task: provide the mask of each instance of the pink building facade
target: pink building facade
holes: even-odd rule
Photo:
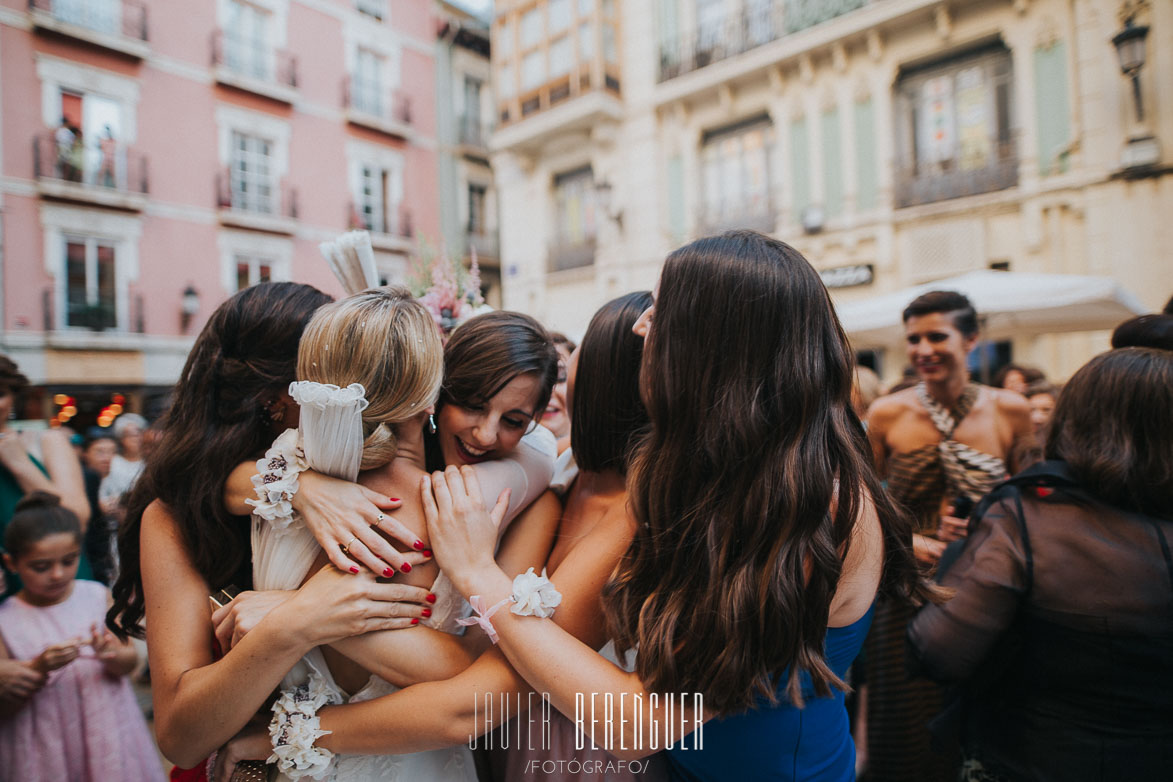
[[[128,397],[126,409],[148,412],[177,378],[194,336],[214,309],[236,290],[264,279],[302,281],[341,294],[316,246],[350,228],[370,229],[382,278],[401,280],[418,239],[439,236],[434,92],[436,27],[430,4],[413,0],[213,0],[195,3],[149,3],[144,0],[0,0],[0,351],[12,357],[37,387],[22,401],[27,418],[53,418],[59,393],[75,399],[78,426],[90,425],[114,393]]]

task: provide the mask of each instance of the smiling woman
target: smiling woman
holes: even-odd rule
[[[515,312],[491,312],[474,318],[457,328],[444,350],[445,376],[437,413],[438,434],[429,438],[428,460],[430,469],[441,469],[446,465],[472,464],[498,458],[512,451],[543,413],[558,375],[558,356],[548,332],[534,318]]]

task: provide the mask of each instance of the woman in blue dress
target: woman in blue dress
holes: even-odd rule
[[[854,777],[854,748],[843,703],[843,677],[868,631],[873,601],[880,590],[916,602],[935,595],[913,566],[910,520],[887,498],[873,469],[866,436],[851,406],[853,354],[818,274],[794,248],[756,232],[733,232],[696,241],[672,253],[664,264],[654,300],[635,327],[646,339],[640,382],[652,429],[633,454],[629,473],[630,541],[602,594],[609,632],[620,652],[637,649],[634,671],[621,669],[544,617],[554,601],[549,588],[501,571],[492,559],[492,524],[473,477],[451,468],[424,488],[432,547],[445,572],[475,607],[514,603],[514,610],[484,611],[505,655],[530,684],[620,762],[631,762],[668,746],[673,776],[682,780],[760,779],[848,780]]]

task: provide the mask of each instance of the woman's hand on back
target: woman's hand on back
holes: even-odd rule
[[[427,589],[398,583],[379,583],[373,574],[365,572],[356,576],[341,572],[329,564],[320,570],[287,599],[268,612],[281,622],[302,628],[307,638],[314,640],[314,646],[328,644],[341,639],[380,630],[401,629],[418,624],[425,608],[429,608]]]
[[[299,489],[292,500],[293,507],[300,514],[333,565],[343,571],[355,572],[360,565],[377,574],[390,577],[389,567],[402,572],[404,564],[416,565],[429,559],[423,552],[424,544],[416,534],[392,517],[388,512],[401,506],[401,499],[387,497],[358,484],[308,470],[299,475]],[[380,531],[401,542],[412,550],[406,553],[399,552],[381,535]]]

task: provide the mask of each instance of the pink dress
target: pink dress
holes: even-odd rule
[[[83,648],[83,656],[50,674],[46,685],[12,718],[0,721],[0,782],[112,782],[162,781],[165,777],[155,746],[127,678],[109,676],[87,646]],[[107,606],[107,589],[97,582],[75,580],[72,594],[63,602],[49,607],[35,607],[14,596],[0,604],[0,635],[14,659],[33,659],[47,646],[76,637],[91,638],[91,624],[103,622]]]

